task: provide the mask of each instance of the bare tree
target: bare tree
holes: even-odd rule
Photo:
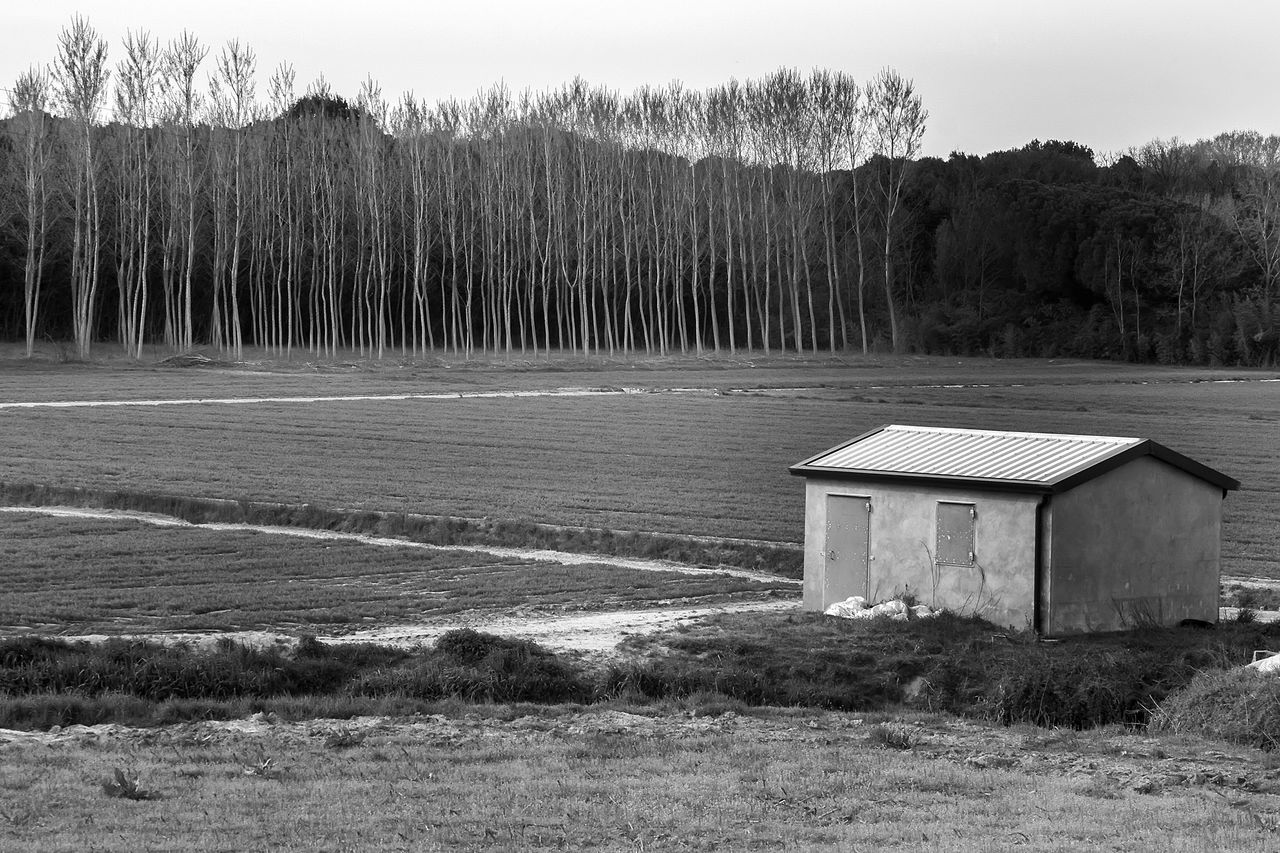
[[[9,102],[15,120],[11,128],[22,165],[25,202],[26,235],[24,273],[24,309],[25,357],[32,358],[38,318],[47,239],[49,207],[48,173],[51,166],[53,140],[48,113],[51,95],[51,83],[47,70],[31,68],[18,77],[9,93]]]
[[[891,69],[883,69],[868,85],[866,95],[875,153],[882,159],[875,172],[882,232],[883,280],[890,324],[892,345],[895,352],[901,351],[903,344],[897,315],[893,274],[893,246],[894,228],[901,203],[902,188],[909,162],[919,151],[928,116],[912,82]]]
[[[116,113],[119,129],[116,200],[116,245],[119,329],[125,352],[135,358],[141,358],[147,313],[152,231],[152,177],[154,170],[150,129],[154,121],[153,109],[161,72],[161,56],[157,42],[146,33],[128,32],[124,43],[125,53],[117,68]]]
[[[172,286],[170,277],[166,275],[166,328],[173,329],[169,343],[187,352],[194,347],[194,275],[197,252],[197,236],[200,224],[199,205],[204,173],[198,161],[196,124],[203,107],[203,99],[196,86],[196,75],[208,52],[191,33],[185,32],[170,44],[164,56],[164,80],[167,96],[166,114],[169,122],[180,137],[172,147],[177,175],[170,175],[169,210],[175,224],[180,220],[181,229],[170,232],[172,254],[181,258],[170,266],[171,274],[181,267],[176,289]]]
[[[256,58],[252,50],[233,38],[227,44],[216,59],[216,73],[210,79],[210,119],[217,136],[213,143],[215,247],[213,262],[213,318],[215,325],[215,342],[230,350],[236,359],[243,359],[243,333],[239,297],[239,288],[246,210],[245,197],[244,128],[254,116],[254,77]]]
[[[95,156],[93,133],[104,100],[110,72],[107,67],[107,46],[86,19],[76,16],[70,25],[61,31],[54,69],[55,90],[59,101],[74,123],[75,136],[71,146],[75,153],[76,167],[72,183],[73,209],[73,237],[71,279],[73,334],[78,356],[85,359],[89,356],[94,328],[99,276],[101,241],[98,168]]]

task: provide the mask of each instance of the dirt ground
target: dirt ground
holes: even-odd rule
[[[139,729],[113,724],[57,728],[47,731],[0,730],[0,756],[6,746],[32,743],[89,746],[105,750],[139,741],[152,745],[231,742],[250,748],[261,746],[283,754],[340,734],[354,742],[396,736],[437,744],[471,745],[545,737],[583,738],[598,735],[625,735],[646,739],[674,740],[711,734],[735,736],[754,743],[809,742],[834,744],[851,740],[879,742],[872,726],[894,733],[903,750],[922,759],[945,762],[970,768],[1005,770],[1078,779],[1102,798],[1126,792],[1155,795],[1190,788],[1221,796],[1264,795],[1274,806],[1280,803],[1280,776],[1280,761],[1261,751],[1227,746],[1205,750],[1205,740],[1139,736],[1116,727],[1086,733],[1026,726],[1003,727],[993,724],[931,714],[877,715],[769,709],[750,715],[731,712],[709,717],[667,711],[653,716],[610,709],[568,709],[510,719],[479,713],[398,718],[371,717],[291,723],[259,713],[242,720],[174,724],[157,729]]]

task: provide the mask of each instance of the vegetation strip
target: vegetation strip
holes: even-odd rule
[[[156,524],[224,524],[229,529],[259,529],[284,535],[320,537],[344,534],[369,544],[447,548],[573,564],[603,563],[649,571],[673,571],[689,574],[717,574],[774,582],[802,577],[802,555],[793,545],[633,532],[620,533],[604,529],[568,528],[528,522],[444,517],[370,511],[332,510],[309,504],[298,505],[7,483],[0,483],[0,501],[10,504],[4,511],[41,510],[51,514],[70,514],[71,508],[91,507],[132,514],[136,520]]]
[[[429,647],[395,648],[367,643],[331,644],[304,635],[289,652],[278,646],[251,648],[226,639],[207,650],[120,638],[97,644],[27,636],[0,641],[0,727],[21,728],[114,721],[146,724],[242,715],[249,705],[302,717],[414,712],[437,700],[551,703],[624,701],[636,705],[689,700],[704,704],[803,707],[865,712],[907,706],[1012,724],[1085,729],[1112,724],[1144,729],[1154,714],[1161,727],[1212,732],[1217,719],[1226,722],[1216,735],[1269,749],[1280,745],[1280,714],[1274,713],[1275,682],[1238,669],[1257,649],[1275,645],[1280,625],[1224,624],[1215,631],[1152,629],[1039,643],[1028,633],[1009,635],[982,619],[948,614],[925,620],[858,622],[808,614],[764,612],[719,614],[671,633],[632,638],[608,663],[554,653],[538,643],[464,629],[447,631]],[[1197,693],[1179,693],[1195,681]]]

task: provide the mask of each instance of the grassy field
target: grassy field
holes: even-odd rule
[[[774,701],[882,708],[954,692],[996,720],[1004,708],[1110,704],[1123,717],[1129,696],[1085,683],[1105,669],[1120,679],[1132,658],[1189,671],[1223,662],[1227,629],[1189,650],[1042,647],[977,626],[963,644],[903,631],[853,637],[866,627],[753,614],[631,645],[647,658],[620,672],[603,706],[464,705],[436,699],[463,674],[487,689],[503,686],[482,667],[408,658],[332,694],[152,702],[119,689],[5,697],[7,711],[25,726],[77,704],[152,720],[242,715],[267,707],[284,719],[425,711],[439,716],[287,722],[256,719],[133,730],[113,726],[0,735],[0,850],[630,849],[1275,850],[1280,785],[1272,756],[1197,738],[993,726],[950,718],[747,708],[780,683],[799,692]],[[1224,572],[1280,578],[1280,465],[1280,386],[1274,373],[1169,369],[1105,364],[926,359],[574,361],[396,365],[290,362],[189,369],[17,362],[0,358],[0,481],[70,486],[798,542],[804,489],[786,466],[883,422],[1149,436],[1245,482],[1226,502]],[[521,605],[541,613],[770,592],[769,584],[288,539],[256,534],[0,513],[0,634],[268,628],[316,632]],[[568,387],[648,390],[634,394],[306,401],[277,398],[527,392]],[[140,647],[101,653],[128,676],[181,674],[183,661]],[[250,398],[260,402],[23,408],[14,403]],[[1007,691],[975,688],[982,669],[1002,674]],[[320,677],[322,661],[295,667]]]
[[[688,599],[690,603],[713,604],[747,592],[782,590],[794,595],[794,587],[723,576],[692,576],[600,565],[570,566],[465,553],[389,548],[349,541],[317,541],[247,532],[154,527],[136,522],[61,518],[7,513],[0,517],[6,534],[0,542],[0,633],[109,633],[226,630],[332,631],[476,612],[558,613],[635,607]]]
[[[1200,380],[1273,378],[1271,373],[1189,371],[1090,364],[916,359],[894,362],[817,363],[665,362],[643,365],[469,365],[391,369],[360,365],[258,369],[109,369],[92,366],[19,365],[0,374],[0,429],[7,438],[0,479],[375,509],[798,542],[801,536],[803,489],[786,466],[871,427],[888,422],[1147,436],[1222,470],[1245,483],[1226,503],[1224,572],[1243,575],[1280,576],[1280,540],[1273,521],[1280,513],[1280,471],[1272,457],[1280,442],[1280,382]],[[605,396],[367,400],[90,408],[3,408],[5,403],[41,400],[122,400],[460,392],[571,387],[648,388],[656,393]]]
[[[1140,738],[1111,731],[1080,738],[1068,732],[992,727],[925,715],[880,726],[876,717],[774,711],[748,716],[637,715],[623,711],[518,708],[456,708],[445,714],[398,721],[368,719],[300,725],[251,720],[227,724],[185,724],[147,732],[76,729],[0,743],[0,848],[50,851],[225,850],[427,850],[484,849],[663,850],[838,849],[842,850],[1059,851],[1263,851],[1275,849],[1274,774],[1263,755],[1246,750],[1216,751],[1197,740]]]

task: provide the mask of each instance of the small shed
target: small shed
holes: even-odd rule
[[[1172,625],[1186,619],[1218,621],[1221,513],[1227,492],[1239,488],[1240,482],[1149,439],[886,425],[797,463],[789,471],[806,479],[804,608],[817,611],[857,594],[872,602],[911,593],[923,604],[984,616],[996,623],[1056,635],[1119,629],[1144,624]]]

